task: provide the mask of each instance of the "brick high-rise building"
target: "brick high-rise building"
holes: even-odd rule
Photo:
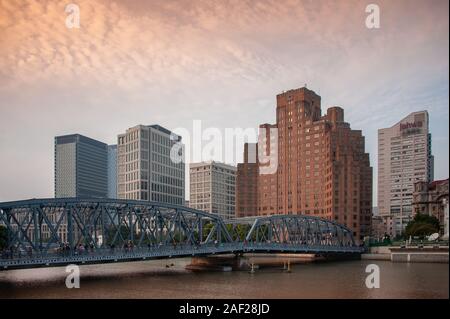
[[[258,161],[258,174],[255,204],[257,208],[252,215],[293,214],[306,214],[333,220],[352,229],[357,240],[369,235],[371,223],[372,197],[372,170],[369,159],[369,154],[365,153],[365,139],[360,130],[352,130],[349,124],[344,121],[344,110],[339,107],[330,107],[325,115],[321,116],[321,98],[313,91],[303,88],[282,92],[277,97],[277,119],[275,125],[264,124],[259,127],[267,130],[278,128],[277,169],[274,174],[262,174],[260,161]],[[242,178],[238,165],[238,194],[247,187],[254,190],[249,179]],[[264,139],[263,148],[259,150],[260,160],[262,155],[275,151],[270,149],[270,135]],[[237,207],[237,215],[243,211]]]
[[[258,186],[258,175],[257,152],[257,143],[246,143],[244,146],[244,162],[237,165],[236,184],[236,217],[240,217],[253,216],[258,209],[257,202]]]

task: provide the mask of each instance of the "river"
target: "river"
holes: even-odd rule
[[[216,298],[370,298],[449,298],[449,264],[415,263],[392,263],[388,261],[369,261],[359,260],[296,264],[291,267],[292,271],[288,273],[277,267],[258,269],[253,275],[246,271],[220,272],[192,272],[184,269],[191,259],[174,259],[153,261],[80,266],[81,280],[79,289],[68,289],[65,285],[66,272],[64,267],[4,271],[0,272],[0,298]],[[365,284],[367,275],[366,266],[371,263],[378,264],[380,271],[380,288],[368,289]]]

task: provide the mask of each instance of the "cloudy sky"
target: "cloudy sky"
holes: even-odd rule
[[[334,105],[344,107],[346,119],[354,129],[362,129],[376,178],[377,156],[377,129],[390,126],[411,112],[426,109],[430,115],[436,178],[447,178],[449,158],[449,90],[449,21],[447,0],[346,1],[304,0],[162,0],[139,1],[81,0],[73,1],[80,9],[80,28],[67,28],[65,8],[71,1],[0,0],[0,201],[53,196],[53,139],[56,135],[79,133],[111,144],[116,142],[116,136],[127,128],[139,124],[159,124],[170,129],[181,128],[192,130],[194,120],[201,120],[203,128],[256,128],[260,123],[275,122],[275,96],[282,91],[306,85],[322,96],[322,110]],[[370,3],[377,3],[381,10],[380,29],[368,29],[365,24],[367,14],[364,9]],[[242,158],[239,150],[236,160]]]

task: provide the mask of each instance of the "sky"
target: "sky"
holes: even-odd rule
[[[124,1],[95,0],[60,1],[0,0],[0,201],[54,196],[54,136],[78,133],[112,144],[116,143],[117,135],[138,124],[159,124],[169,129],[183,128],[192,132],[195,120],[200,120],[203,128],[215,128],[222,132],[227,128],[257,128],[260,123],[275,123],[276,94],[305,85],[322,96],[322,114],[330,106],[341,106],[352,128],[362,130],[374,171],[374,207],[377,199],[377,129],[393,125],[411,112],[425,110],[429,111],[436,179],[448,178],[449,156],[449,21],[447,0],[412,0],[378,1],[349,0],[341,1],[315,0],[176,0]],[[369,14],[364,10],[372,2],[380,7],[380,28],[366,28],[366,19]],[[66,6],[72,3],[79,7],[79,28],[68,28],[66,22],[72,21],[73,11],[65,12]],[[242,145],[238,145],[234,163],[242,159]]]

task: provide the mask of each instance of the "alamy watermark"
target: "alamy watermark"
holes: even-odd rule
[[[66,273],[69,273],[66,278],[65,283],[66,287],[70,289],[75,288],[80,288],[80,270],[79,266],[71,264],[71,265],[66,266],[66,270],[65,268]]]
[[[69,3],[71,4],[67,4],[65,8],[65,12],[68,14],[65,20],[65,24],[67,28],[71,29],[76,28],[80,28],[80,9],[78,5],[73,3]]]
[[[380,7],[376,4],[370,4],[366,6],[365,12],[370,14],[366,17],[365,24],[368,29],[379,29],[380,27]]]
[[[368,289],[379,288],[380,288],[380,269],[378,265],[374,264],[370,264],[366,266],[365,272],[370,274],[366,277],[365,284]]]
[[[202,124],[201,120],[194,120],[192,130],[185,128],[175,128],[171,136],[171,140],[175,142],[171,148],[170,155],[171,160],[175,163],[186,162],[202,162],[212,160],[225,163],[230,163],[237,162],[238,158],[238,153],[242,153],[242,145],[247,142],[254,141],[258,142],[257,153],[255,143],[249,143],[248,152],[248,163],[259,163],[260,174],[272,174],[276,173],[278,166],[278,129],[273,127],[261,127],[257,130],[253,128],[225,128],[223,131],[216,127],[202,128]],[[183,136],[182,141],[178,137]]]

